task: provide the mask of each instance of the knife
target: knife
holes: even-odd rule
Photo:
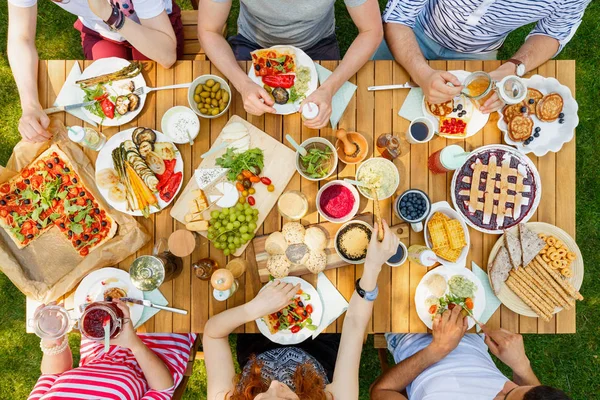
[[[80,103],[60,106],[51,107],[43,110],[46,114],[51,114],[64,111],[68,111],[74,109],[90,106],[96,103],[96,100]]]
[[[187,310],[178,309],[165,306],[162,306],[154,304],[151,301],[147,300],[141,300],[130,298],[123,297],[125,298],[120,298],[120,300],[124,302],[136,304],[144,306],[158,309],[185,315],[189,314]]]
[[[407,89],[420,87],[416,84],[411,82],[407,82],[403,84],[382,85],[380,86],[370,86],[368,87],[368,91],[390,90],[393,89]]]

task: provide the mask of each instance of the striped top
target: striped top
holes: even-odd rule
[[[592,0],[418,0],[389,0],[383,15],[384,23],[399,23],[413,28],[417,20],[428,36],[442,46],[461,53],[483,53],[497,50],[502,44],[508,34],[519,27],[536,22],[535,26],[529,35],[545,35],[557,39],[560,45],[559,52],[573,36],[581,22],[585,9]]]
[[[174,386],[168,389],[158,391],[149,389],[146,379],[132,352],[128,349],[112,345],[108,353],[104,353],[104,343],[82,339],[81,346],[81,359],[79,367],[67,371],[60,375],[42,375],[39,379],[27,400],[81,400],[168,400],[172,398],[175,389],[182,379],[195,338],[195,334],[139,334],[142,340],[165,364],[173,376]]]

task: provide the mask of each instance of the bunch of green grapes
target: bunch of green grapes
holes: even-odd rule
[[[215,248],[223,250],[225,256],[232,254],[244,244],[251,240],[254,236],[254,232],[257,228],[258,210],[251,207],[248,203],[242,204],[239,203],[234,206],[229,208],[224,208],[219,211],[215,210],[211,212],[210,225],[208,229],[207,237],[213,244]]]

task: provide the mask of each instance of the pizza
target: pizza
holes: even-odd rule
[[[75,250],[82,256],[88,255],[90,251],[112,238],[116,232],[117,224],[98,203],[93,195],[85,186],[68,158],[56,145],[52,145],[19,173],[9,181],[0,185],[0,225],[7,233],[19,249],[23,249],[52,227],[57,227],[71,243]]]
[[[311,317],[313,310],[312,305],[306,303],[306,301],[310,300],[310,295],[304,292],[300,289],[290,305],[281,310],[264,317],[263,320],[268,327],[271,334],[275,334],[281,331],[289,330],[293,333],[298,333],[301,329],[306,328],[310,330],[316,330],[317,326],[313,325]]]
[[[295,73],[296,69],[295,52],[291,49],[271,48],[269,49],[261,49],[251,52],[254,71],[257,77],[269,76],[292,73]]]

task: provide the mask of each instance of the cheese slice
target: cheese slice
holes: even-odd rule
[[[209,222],[204,220],[200,221],[198,221],[190,222],[186,224],[186,229],[190,230],[191,231],[204,231],[208,230],[209,226]]]
[[[201,212],[197,212],[199,213],[190,213],[185,216],[185,218],[184,218],[186,223],[203,220],[203,217]]]
[[[227,168],[213,167],[215,168],[199,168],[195,171],[194,176],[199,188],[203,190],[211,186],[224,177],[228,170]]]
[[[217,206],[224,208],[232,207],[236,205],[239,199],[239,193],[235,186],[228,182],[219,182],[215,187],[216,191],[217,190],[224,195],[216,202]]]

